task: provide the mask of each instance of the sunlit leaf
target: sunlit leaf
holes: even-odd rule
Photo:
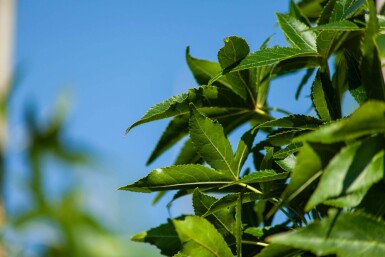
[[[326,255],[335,254],[339,257],[364,256],[385,256],[385,241],[383,236],[385,233],[385,226],[384,222],[361,213],[342,213],[332,215],[328,218],[305,227],[296,231],[275,236],[271,240],[273,244],[279,244],[299,249],[308,250],[319,256]]]
[[[175,227],[183,246],[181,253],[185,254],[189,256],[212,257],[234,257],[230,249],[221,235],[214,227],[214,226],[205,219],[201,217],[197,216],[189,216],[183,221],[179,221],[175,220],[174,223]]]

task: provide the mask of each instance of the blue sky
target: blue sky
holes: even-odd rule
[[[43,121],[52,111],[52,107],[61,91],[70,92],[70,109],[67,127],[69,138],[89,144],[97,157],[98,163],[75,176],[88,193],[87,204],[102,217],[116,225],[120,223],[122,232],[127,236],[163,222],[168,216],[164,201],[155,207],[151,207],[152,195],[115,191],[118,187],[131,183],[147,174],[151,169],[172,164],[177,150],[170,150],[164,157],[149,167],[145,167],[145,163],[153,147],[165,126],[165,121],[144,125],[123,136],[126,127],[142,116],[148,108],[155,104],[196,85],[185,62],[185,48],[190,45],[192,56],[204,59],[216,60],[216,53],[223,44],[223,38],[232,35],[241,36],[248,41],[254,52],[267,37],[275,33],[271,45],[285,43],[276,23],[274,12],[286,12],[289,1],[241,1],[217,0],[175,1],[88,0],[22,1],[18,2],[15,63],[23,72],[22,81],[11,107],[11,141],[20,143],[23,139],[22,106],[27,102],[35,102],[39,107],[39,113]],[[300,78],[296,76],[289,76],[273,83],[269,102],[273,106],[282,106],[293,112],[305,112],[311,103],[306,99],[299,102],[291,102]],[[18,169],[22,160],[18,159],[19,148],[12,149],[11,169]],[[189,201],[182,201],[175,204],[173,214],[188,209]],[[15,182],[23,176],[23,172],[16,172],[9,178]]]

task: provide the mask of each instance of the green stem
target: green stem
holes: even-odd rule
[[[238,185],[250,190],[251,191],[252,191],[258,194],[263,194],[262,192],[255,188],[247,184],[243,183],[238,183]]]
[[[266,247],[270,244],[259,242],[246,240],[242,240],[242,243],[245,244],[256,245]]]

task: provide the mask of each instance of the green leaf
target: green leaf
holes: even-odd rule
[[[346,12],[354,0],[337,0],[335,4],[332,13],[331,17],[329,22],[334,22],[342,20],[345,15]]]
[[[272,244],[279,244],[287,246],[310,251],[319,256],[335,254],[339,257],[364,256],[385,256],[385,240],[383,236],[385,233],[385,226],[384,222],[361,213],[342,213],[341,215],[332,215],[328,218],[316,223],[309,225],[302,229],[288,233],[278,235],[271,238]]]
[[[239,62],[246,57],[249,53],[250,49],[246,41],[242,38],[234,36],[230,36],[232,37],[229,37],[224,40],[225,46],[220,49],[218,53],[218,59],[222,69],[225,69]]]
[[[301,80],[301,81],[297,89],[295,96],[295,97],[297,101],[299,97],[302,89],[307,83],[310,78],[313,74],[315,70],[314,68],[310,68],[309,70],[308,68],[305,74]]]
[[[377,18],[376,11],[373,1],[367,1],[369,8],[369,18],[364,39],[361,45],[363,55],[360,67],[361,73],[362,83],[369,99],[375,99],[385,101],[385,87],[381,64],[381,61],[379,57],[379,52],[375,42],[375,38],[378,33],[379,27]]]
[[[137,242],[146,242],[154,245],[161,250],[161,254],[168,256],[171,256],[177,253],[182,247],[181,243],[175,229],[173,222],[168,218],[168,222],[157,227],[141,233],[134,235],[130,240]]]
[[[273,159],[283,159],[290,155],[291,154],[298,152],[301,148],[302,147],[302,143],[298,142],[294,143],[293,143],[282,149],[274,153],[273,157],[275,158]]]
[[[189,216],[183,221],[174,221],[175,228],[183,245],[181,253],[185,254],[189,256],[210,257],[234,257],[230,249],[221,235],[214,227],[214,226],[205,219],[201,217],[195,216]]]
[[[285,130],[287,129],[280,129],[282,130],[275,131],[268,136],[267,139],[272,146],[281,146],[289,144],[292,142],[292,139],[298,136],[303,133],[304,130],[302,129],[291,129]]]
[[[338,107],[336,100],[335,92],[334,90],[328,74],[324,73],[325,72],[318,71],[314,82],[312,88],[312,94],[311,92],[312,101],[314,105],[318,115],[323,121],[329,121],[337,119],[341,117],[341,112]]]
[[[233,183],[244,183],[248,184],[266,182],[272,181],[285,179],[289,176],[289,172],[285,172],[277,173],[276,171],[272,170],[259,170],[261,171],[254,172],[244,176],[244,177]]]
[[[216,62],[206,61],[208,60],[203,60],[195,58],[190,55],[190,49],[188,46],[186,49],[186,60],[189,67],[194,76],[195,79],[199,85],[207,85],[208,81],[222,70],[220,64]],[[225,77],[220,78],[217,82],[225,86],[230,87],[230,86]]]
[[[251,150],[253,142],[258,131],[258,130],[253,128],[244,133],[244,134],[241,138],[238,144],[238,145],[233,162],[233,169],[237,171],[237,177],[241,171],[241,169],[249,154]]]
[[[237,204],[238,199],[239,195],[237,194],[228,194],[223,197],[212,204],[209,209],[203,216],[207,216],[213,213],[215,213],[221,210],[225,209],[230,209],[236,206]],[[242,204],[253,202],[262,197],[258,194],[254,193],[250,193],[246,192],[248,193],[243,193],[242,200]]]
[[[348,74],[347,76],[349,91],[351,94],[359,104],[361,104],[367,101],[367,96],[365,90],[362,85],[361,76],[359,68],[359,64],[355,57],[347,51],[344,51],[344,57],[346,61],[348,68]]]
[[[330,143],[348,140],[366,135],[385,132],[385,102],[369,101],[360,106],[350,117],[335,122],[321,127],[317,130],[301,136],[295,139],[296,142],[303,141],[315,142]]]
[[[286,159],[280,160],[276,160],[275,162],[284,170],[288,172],[290,172],[294,169],[296,161],[296,157],[292,155],[290,155],[285,158]]]
[[[197,188],[193,191],[193,196],[192,198],[195,215],[200,216],[205,216],[205,218],[213,224],[224,237],[229,244],[229,240],[234,242],[234,237],[231,235],[234,233],[235,225],[234,213],[233,209],[223,208],[209,215],[205,215],[213,204],[218,200],[217,198],[204,194]]]
[[[274,47],[270,48],[262,49],[253,53],[252,53],[242,60],[238,65],[231,69],[227,69],[218,74],[213,78],[209,81],[209,85],[213,83],[221,77],[226,74],[230,72],[265,66],[276,64],[284,60],[288,60],[297,57],[310,57],[308,56],[317,57],[320,55],[317,52],[313,51],[287,47]]]
[[[316,190],[315,190],[306,206],[306,210],[309,210],[318,204],[322,203],[326,200],[344,196],[355,192],[360,190],[361,200],[364,195],[362,191],[366,192],[372,185],[382,179],[384,171],[383,155],[384,155],[383,151],[379,152],[385,142],[379,137],[374,137],[362,142],[360,141],[344,148],[333,158],[325,169]],[[348,206],[346,201],[345,207],[355,207],[353,206]]]
[[[300,254],[304,251],[302,251],[294,248],[279,244],[269,244],[268,246],[263,249],[260,253],[254,256],[255,257],[291,257],[296,256],[294,257],[301,256]]]
[[[242,226],[242,193],[238,193],[238,197],[236,207],[235,220],[236,220],[234,232],[236,232],[234,234],[236,238],[236,249],[237,255],[238,257],[242,257],[243,253],[242,252],[242,237],[243,233]]]
[[[198,111],[194,105],[191,105],[190,124],[190,137],[196,147],[197,151],[206,162],[211,165],[214,169],[219,170],[225,172],[230,175],[230,174],[235,178],[237,178],[237,171],[233,169],[232,164],[234,161],[233,152],[230,143],[226,137],[222,126],[217,122],[212,121],[212,120],[204,116]]]
[[[150,108],[143,117],[130,126],[126,131],[127,134],[132,128],[145,123],[153,121],[187,114],[190,112],[189,103],[193,102],[198,108],[214,107],[218,107],[219,110],[223,112],[227,111],[243,111],[248,108],[244,100],[235,94],[229,89],[223,87],[209,86],[202,86],[202,87],[190,89],[188,93],[183,94],[172,97],[163,102],[157,104]]]
[[[262,161],[261,161],[259,169],[262,170],[272,169],[273,160],[274,148],[275,147],[264,147],[265,152],[266,152],[264,156],[263,157]]]
[[[188,138],[180,151],[174,164],[177,165],[191,164],[202,163],[201,158],[196,152],[195,146],[193,144],[190,138],[189,140]]]
[[[277,13],[278,22],[282,30],[283,31],[288,42],[292,47],[310,51],[316,52],[316,36],[314,32],[308,29],[310,28],[292,16],[290,15]]]
[[[356,24],[350,21],[346,20],[342,20],[342,21],[333,22],[317,26],[311,29],[314,31],[354,31],[361,30],[363,29]]]
[[[124,190],[149,193],[149,192],[166,190],[175,189],[203,187],[212,187],[225,185],[234,180],[229,174],[225,174],[201,165],[195,164],[189,164],[187,165],[179,165],[156,169],[152,171],[149,175],[132,184],[120,188],[120,190]]]
[[[333,145],[311,144],[305,143],[297,156],[297,159],[295,167],[291,174],[290,182],[284,192],[282,197],[284,202],[287,203],[292,202],[291,207],[302,209],[304,207],[299,205],[306,201],[312,192],[312,185],[318,180],[321,175],[321,170],[328,164],[330,159],[333,157],[335,152],[338,151],[338,147]]]
[[[258,238],[261,238],[264,234],[264,228],[262,227],[251,227],[247,228],[244,232],[246,234],[248,234]]]
[[[248,55],[250,50],[248,45],[246,41],[242,38],[234,36],[230,36],[224,40],[225,46],[220,49],[218,53],[218,59],[223,71],[237,64]],[[248,85],[249,79],[249,71],[238,71],[233,73],[226,75],[226,79],[229,81],[231,86],[229,88],[244,99],[246,99],[248,94],[253,97],[253,95],[250,91],[250,86]]]
[[[305,24],[309,27],[310,27],[310,22],[306,16],[298,6],[293,0],[290,0],[289,8],[290,10],[290,14],[298,20]]]
[[[320,120],[316,118],[310,116],[302,115],[290,115],[285,117],[269,121],[266,122],[256,126],[258,128],[265,128],[274,127],[285,128],[306,129],[315,129],[319,127],[323,122]]]

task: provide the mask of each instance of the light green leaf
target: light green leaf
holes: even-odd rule
[[[247,228],[244,232],[246,234],[248,234],[258,238],[262,237],[264,234],[264,229],[266,228],[260,227],[251,227]]]
[[[366,135],[377,133],[385,133],[385,102],[369,101],[360,106],[350,117],[335,122],[321,127],[317,130],[301,136],[295,139],[296,142],[303,141],[329,143],[343,141],[352,139]]]
[[[277,13],[278,22],[281,28],[284,33],[287,40],[292,47],[311,51],[316,52],[316,36],[314,32],[308,29],[310,28],[290,15]]]
[[[286,159],[280,160],[275,160],[276,163],[284,170],[288,172],[290,172],[294,169],[296,161],[296,157],[294,155],[290,155],[285,158]]]
[[[310,251],[319,256],[335,254],[339,257],[350,257],[385,256],[385,240],[383,235],[385,234],[385,226],[384,222],[361,213],[342,213],[332,215],[328,218],[324,219],[320,222],[316,222],[296,231],[278,235],[271,238],[272,244],[279,244],[287,246]]]
[[[223,171],[237,179],[237,171],[233,169],[232,164],[234,161],[233,152],[230,143],[226,137],[222,126],[217,122],[215,122],[208,118],[204,116],[198,111],[194,105],[191,105],[190,124],[190,137],[196,147],[197,151],[206,162],[211,165],[214,169]]]
[[[227,174],[211,169],[202,165],[194,164],[190,164],[186,165],[179,165],[162,168],[154,170],[148,175],[133,184],[122,187],[119,190],[124,190],[149,193],[150,192],[174,189],[221,186],[228,184],[233,181],[233,178]]]
[[[169,219],[167,223],[151,229],[147,231],[137,234],[131,237],[131,240],[137,242],[146,242],[156,246],[161,250],[161,254],[168,256],[171,256],[177,253],[182,247],[181,243],[175,229],[174,225],[170,219]]]
[[[361,200],[364,195],[362,191],[366,192],[372,185],[382,179],[384,171],[383,155],[383,151],[379,152],[385,142],[379,137],[374,137],[362,142],[360,141],[344,148],[333,158],[325,169],[316,190],[312,195],[306,206],[306,210],[309,210],[315,206],[327,200],[345,196],[360,190]],[[348,207],[355,207],[353,206],[345,206]]]
[[[205,219],[201,217],[195,216],[189,216],[183,221],[174,221],[175,228],[183,245],[181,253],[185,254],[189,256],[210,257],[234,257],[230,249],[221,235],[214,227],[214,226]]]

